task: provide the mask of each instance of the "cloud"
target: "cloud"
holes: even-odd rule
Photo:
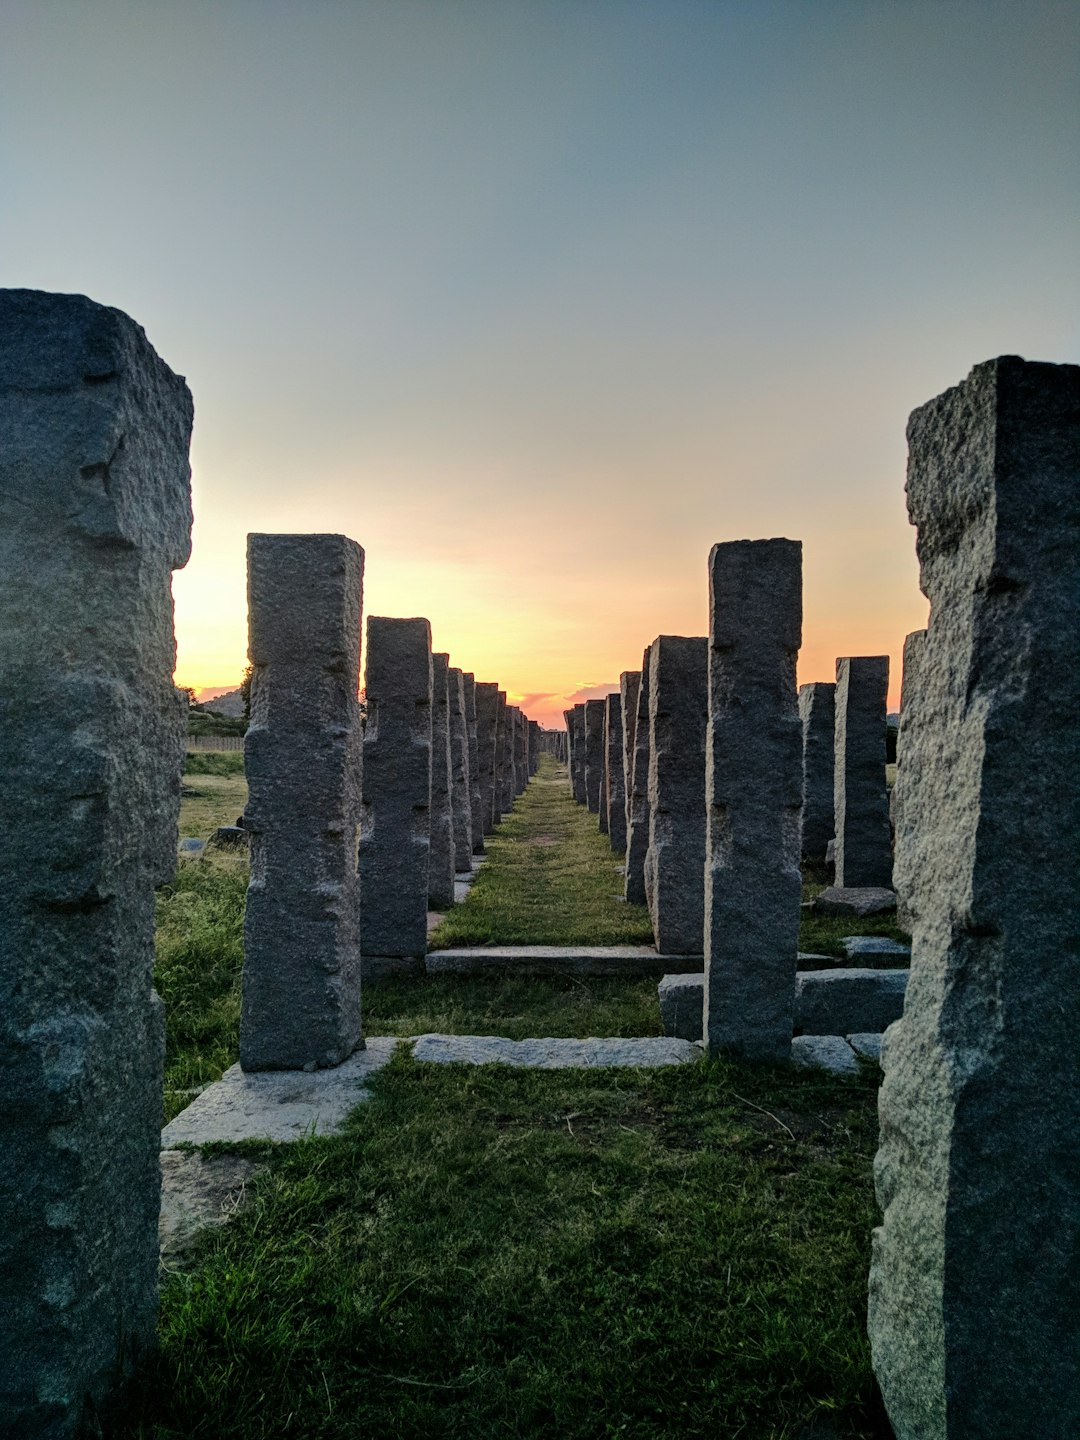
[[[595,699],[602,699],[607,695],[613,693],[619,693],[620,687],[618,680],[613,682],[591,682],[583,685],[575,691],[563,697],[565,703],[563,708],[569,708],[576,704]]]

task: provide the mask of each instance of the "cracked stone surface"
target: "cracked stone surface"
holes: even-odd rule
[[[483,1065],[497,1063],[520,1067],[549,1069],[624,1067],[656,1067],[694,1062],[702,1057],[701,1048],[687,1041],[668,1037],[567,1039],[557,1038],[528,1039],[516,1041],[494,1036],[463,1036],[432,1033],[416,1037],[413,1043],[413,1058],[421,1062]]]

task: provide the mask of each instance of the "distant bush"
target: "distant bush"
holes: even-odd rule
[[[194,736],[217,736],[244,735],[248,726],[242,718],[233,718],[211,714],[202,710],[190,709],[188,717],[188,734]]]
[[[244,756],[242,751],[203,751],[190,753],[186,756],[185,775],[215,775],[228,776],[242,774],[244,770]]]

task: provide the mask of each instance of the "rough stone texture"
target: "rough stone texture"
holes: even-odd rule
[[[650,649],[649,846],[645,863],[645,887],[657,950],[669,953],[701,954],[703,945],[705,901],[705,750],[708,702],[708,641],[703,637],[664,636],[657,637]]]
[[[512,810],[514,797],[513,750],[513,733],[514,727],[513,708],[507,701],[505,691],[499,690],[500,701],[498,727],[496,786],[496,813],[499,820]]]
[[[910,947],[886,937],[860,936],[843,937],[840,942],[848,959],[871,959],[880,963],[887,959],[893,961],[897,966],[905,967],[910,964]]]
[[[627,848],[631,818],[633,773],[634,763],[638,700],[641,684],[641,671],[623,671],[620,676],[620,691],[623,734],[624,836],[623,848]]]
[[[919,671],[927,634],[925,629],[908,634],[904,643],[900,717],[897,738],[897,762],[896,777],[890,798],[890,811],[894,832],[895,867],[899,873],[908,873],[910,869],[901,853],[917,843],[911,827],[908,805],[910,778],[916,762],[905,764],[905,754],[910,750],[917,753],[918,743],[919,717],[917,701]],[[910,918],[905,897],[897,886],[897,921],[905,930],[910,931]]]
[[[839,1075],[857,1075],[859,1071],[858,1059],[852,1047],[844,1037],[836,1035],[799,1035],[791,1040],[790,1058],[795,1065],[806,1068],[820,1068]]]
[[[610,694],[605,700],[605,779],[604,786],[607,824],[606,828],[613,852],[622,852],[626,846],[626,818],[622,700],[620,694]]]
[[[465,705],[466,731],[468,751],[470,818],[472,845],[472,854],[481,856],[484,852],[484,819],[483,802],[479,769],[479,746],[475,675],[464,671],[463,678]]]
[[[571,768],[572,791],[576,802],[585,805],[587,801],[585,758],[585,704],[581,703],[573,706],[572,717]]]
[[[889,676],[889,656],[838,658],[835,697],[834,800],[835,845],[835,882],[838,887],[890,887],[892,882],[892,857],[886,774],[886,705]]]
[[[605,702],[600,699],[586,701],[584,708],[584,735],[586,803],[590,812],[599,815],[604,765],[604,722]]]
[[[432,668],[429,622],[424,618],[371,617],[367,621],[365,655],[366,723],[363,742],[362,817],[359,856],[362,967],[365,981],[378,969],[369,956],[420,957],[426,953],[431,765]]]
[[[483,974],[487,973],[546,974],[574,974],[604,976],[650,976],[701,968],[701,956],[660,955],[652,946],[486,946],[464,947],[430,952],[426,958],[427,973]]]
[[[452,798],[453,794],[449,698],[449,655],[435,651],[432,656],[432,694],[431,717],[432,726],[429,876],[428,885],[429,903],[432,909],[449,909],[454,903],[455,853]]]
[[[680,974],[665,974],[658,985],[658,996],[662,1023],[665,1035],[697,1042],[703,1038],[703,1012],[705,977],[703,971]]]
[[[866,917],[895,911],[897,902],[896,893],[890,889],[871,887],[864,888],[831,886],[820,892],[813,901],[813,908],[816,913],[825,915]]]
[[[803,736],[803,800],[801,849],[804,859],[824,863],[829,845],[834,836],[835,683],[816,682],[800,686],[798,693],[798,704]]]
[[[512,1066],[545,1069],[626,1067],[649,1068],[693,1062],[701,1058],[700,1048],[688,1042],[667,1037],[563,1039],[559,1038],[528,1039],[516,1041],[493,1036],[472,1036],[427,1034],[417,1037],[413,1043],[413,1059],[418,1062],[484,1065],[498,1063]]]
[[[392,1058],[399,1042],[397,1037],[372,1037],[339,1066],[327,1070],[245,1072],[235,1064],[161,1131],[160,1148],[251,1140],[286,1142],[339,1132],[351,1109],[368,1098],[365,1081]]]
[[[790,1051],[801,896],[800,831],[803,791],[803,737],[795,678],[802,623],[802,543],[773,538],[714,545],[710,557],[709,717],[705,793],[708,805],[707,852],[705,868],[705,1038],[711,1054],[731,1049],[753,1058],[785,1059]]]
[[[845,1034],[851,1031],[881,1033],[902,1014],[909,972],[905,969],[865,969],[846,967],[799,973],[796,981],[795,1029],[804,1034]]]
[[[876,1033],[853,1033],[844,1037],[858,1056],[874,1062],[880,1064],[881,1059],[883,1035]]]
[[[252,662],[251,719],[245,740],[245,770],[249,789],[244,815],[251,846],[251,873],[245,913],[240,1062],[245,1070],[300,1069],[306,1064],[337,1065],[360,1044],[360,953],[357,858],[361,795],[362,735],[357,701],[364,555],[358,544],[340,535],[252,535],[248,537],[249,656]]]
[[[163,1010],[153,990],[154,890],[175,872],[186,701],[171,685],[175,658],[170,572],[188,559],[191,522],[188,446],[192,420],[191,395],[128,316],[79,296],[0,290],[0,743],[3,873],[0,906],[0,1118],[4,1155],[0,1187],[0,1433],[23,1440],[75,1436],[155,1342]]]
[[[1080,983],[1077,926],[1080,904],[1080,490],[1080,369],[1004,358],[978,366],[964,382],[914,413],[909,424],[908,506],[917,528],[922,587],[932,606],[919,679],[919,739],[904,751],[912,773],[904,811],[915,842],[902,846],[901,882],[913,921],[911,976],[903,1019],[886,1033],[876,1183],[884,1220],[874,1236],[869,1321],[874,1366],[897,1437],[1037,1437],[1060,1440],[1080,1434],[1080,1166],[1076,1161],[1080,1120]]]
[[[535,775],[538,768],[541,745],[541,728],[538,721],[528,720],[529,765],[529,776]]]
[[[491,835],[495,825],[496,755],[498,732],[499,693],[497,683],[477,682],[476,689],[478,770],[483,835]]]
[[[650,648],[646,647],[643,656],[634,726],[634,745],[632,769],[626,780],[629,796],[624,888],[624,897],[627,902],[646,904],[645,865],[649,842],[650,820],[648,783],[650,754],[649,720],[650,668]]]
[[[452,814],[454,831],[455,863],[458,868],[468,868],[470,857],[473,851],[472,822],[471,779],[469,768],[469,748],[464,677],[460,669],[451,666],[449,670],[450,731],[452,770]]]
[[[162,1181],[161,1208],[158,1230],[161,1262],[169,1270],[185,1269],[193,1262],[197,1243],[205,1230],[221,1226],[242,1208],[249,1194],[247,1186],[261,1166],[238,1155],[226,1154],[205,1157],[198,1151],[163,1150],[161,1154]]]

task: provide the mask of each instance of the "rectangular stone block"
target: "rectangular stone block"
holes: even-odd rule
[[[249,791],[243,820],[250,837],[251,869],[245,913],[240,1062],[245,1071],[323,1067],[341,1063],[359,1044],[361,975],[357,867],[361,795],[362,735],[357,701],[364,555],[359,545],[341,535],[248,535],[249,657],[253,666],[250,725],[245,740],[245,770]]]
[[[808,861],[824,865],[829,844],[834,838],[835,683],[815,682],[800,686],[798,693],[798,706],[802,726],[803,748],[803,802],[801,840],[802,857]]]
[[[576,802],[583,805],[587,804],[587,796],[585,762],[585,706],[583,702],[573,706],[572,717],[571,763],[573,794]]]
[[[927,632],[921,630],[908,634],[904,643],[900,717],[897,738],[897,763],[896,778],[890,798],[890,814],[895,836],[894,843],[895,871],[899,874],[909,871],[901,852],[917,842],[911,830],[907,799],[911,789],[917,786],[920,748],[918,741],[919,719],[917,699],[919,670],[924,650]],[[911,930],[906,896],[897,890],[897,921],[904,929]]]
[[[802,543],[771,538],[715,545],[710,556],[709,724],[705,793],[708,801],[708,851],[705,872],[705,1034],[710,1054],[729,1049],[752,1058],[781,1060],[790,1054],[801,893],[800,834],[803,782],[803,733],[797,705],[796,670],[802,623]]]
[[[892,881],[892,855],[886,779],[886,707],[889,676],[889,656],[839,657],[835,695],[834,809],[835,837],[835,884],[841,888],[891,887]]]
[[[650,748],[649,731],[650,649],[646,646],[643,656],[634,726],[633,768],[626,779],[629,793],[624,895],[626,902],[645,904],[647,900],[645,884],[645,863],[648,849],[650,822],[648,787]]]
[[[876,1181],[883,1219],[874,1236],[868,1327],[875,1370],[896,1435],[956,1440],[995,1436],[1065,1440],[1080,1433],[1080,1268],[1077,1257],[1080,1181],[1076,1137],[1080,1129],[1080,940],[1080,653],[1080,367],[1027,362],[1009,355],[977,366],[964,382],[914,412],[910,420],[907,492],[930,619],[918,672],[917,727],[905,736],[903,765],[909,766],[897,879],[913,920],[911,970],[903,1018],[885,1034]]]
[[[432,656],[432,743],[428,898],[432,910],[442,911],[451,908],[455,902],[454,880],[456,865],[453,819],[453,771],[452,766],[449,698],[449,655],[435,651]]]
[[[499,694],[498,685],[493,682],[478,682],[476,688],[477,718],[477,748],[483,835],[490,835],[496,823],[496,771],[498,732]]]
[[[584,768],[587,809],[592,813],[599,814],[604,761],[603,729],[604,717],[604,700],[588,700],[584,706]]]
[[[620,676],[621,710],[623,725],[624,834],[628,837],[631,820],[633,777],[638,699],[641,683],[641,671],[623,671]],[[622,848],[627,848],[628,838]]]
[[[0,1086],[4,1159],[0,1187],[0,1433],[14,1437],[74,1437],[90,1427],[155,1342],[163,1045],[162,1004],[153,990],[155,890],[173,875],[187,704],[171,684],[175,657],[170,574],[189,558],[191,395],[128,316],[80,296],[0,289],[0,769],[2,777],[0,928]]]
[[[795,1029],[798,1034],[845,1035],[854,1032],[881,1033],[902,1015],[909,973],[907,969],[857,969],[850,966],[798,973],[795,1000]]]
[[[625,850],[626,840],[623,728],[622,699],[620,694],[610,694],[605,701],[605,774],[604,795],[606,807],[607,831],[613,851],[618,853]]]
[[[666,953],[694,955],[702,952],[704,932],[705,850],[705,752],[708,711],[708,642],[705,637],[659,636],[649,649],[649,770],[648,774],[649,844],[645,862],[645,886],[657,949]]]
[[[452,813],[456,868],[463,871],[470,869],[473,852],[471,790],[464,676],[460,668],[450,667],[448,674],[449,708],[452,772]]]
[[[361,829],[358,859],[364,980],[372,979],[380,968],[374,957],[422,957],[426,951],[431,767],[431,647],[429,622],[424,618],[369,617],[366,626],[365,663],[366,720],[363,738]]]
[[[474,855],[484,853],[484,818],[483,801],[479,769],[479,745],[475,674],[465,671],[463,676],[470,787],[470,812],[472,851]]]

